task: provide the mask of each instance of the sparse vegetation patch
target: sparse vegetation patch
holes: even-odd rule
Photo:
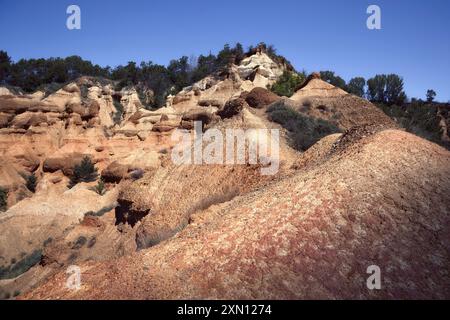
[[[331,134],[341,132],[339,128],[334,124],[328,121],[307,116],[298,112],[290,107],[284,105],[282,101],[272,104],[267,110],[270,120],[280,124],[289,131],[289,135],[291,139],[292,146],[299,151],[304,151],[306,150],[319,140],[324,137]]]

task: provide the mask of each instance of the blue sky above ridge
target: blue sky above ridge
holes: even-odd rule
[[[397,73],[404,78],[406,91],[409,97],[425,98],[426,89],[435,89],[439,101],[450,101],[450,0],[412,1],[405,0],[387,1],[345,0],[297,1],[290,0],[268,1],[208,1],[204,0],[180,1],[149,1],[137,0],[121,1],[53,0],[33,1],[29,0],[15,1],[0,0],[0,49],[6,50],[13,59],[65,56],[76,54],[97,64],[114,66],[131,61],[151,61],[164,64],[183,55],[196,55],[219,51],[225,42],[233,44],[239,40],[245,47],[263,41],[276,47],[278,52],[290,60],[297,69],[309,71],[332,70],[348,81],[351,77],[358,76],[370,77],[378,73]],[[80,5],[82,26],[81,30],[67,30],[66,25],[66,8],[71,4]],[[382,30],[368,30],[366,26],[367,8],[372,3],[381,7]]]

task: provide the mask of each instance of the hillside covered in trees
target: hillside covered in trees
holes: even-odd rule
[[[185,87],[200,80],[208,75],[221,70],[231,63],[239,64],[241,60],[253,52],[256,48],[251,46],[246,50],[239,42],[233,46],[226,44],[216,55],[211,53],[197,57],[183,57],[171,60],[167,66],[156,64],[150,61],[138,64],[131,60],[125,65],[120,65],[113,68],[109,66],[103,67],[90,61],[85,60],[78,56],[70,56],[65,58],[31,59],[21,59],[14,63],[6,51],[0,51],[0,83],[20,88],[26,92],[32,92],[50,85],[64,84],[81,76],[90,76],[106,78],[116,81],[118,87],[141,84],[153,90],[155,97],[152,107],[156,108],[162,106],[168,94],[175,94]],[[394,74],[384,75],[377,75],[367,80],[361,77],[354,77],[347,82],[332,71],[321,71],[321,78],[329,83],[357,96],[366,97],[371,101],[389,104],[402,104],[406,99],[406,95],[403,89],[403,79],[399,76]],[[272,91],[283,96],[291,96],[295,90],[306,78],[306,71],[297,72],[287,60],[277,54],[274,46],[261,43],[265,47],[268,54],[277,61],[282,61],[289,65],[289,69],[273,87]]]
[[[47,89],[50,85],[57,89],[66,83],[74,80],[81,76],[91,76],[110,79],[116,81],[118,89],[131,85],[137,85],[144,86],[153,90],[155,98],[150,107],[155,108],[162,107],[168,94],[175,94],[183,88],[200,80],[206,76],[222,70],[229,64],[239,64],[244,57],[252,54],[257,49],[251,45],[246,52],[240,42],[232,47],[227,44],[215,55],[211,53],[194,58],[185,56],[171,60],[167,66],[156,64],[150,61],[138,64],[132,60],[125,65],[120,65],[114,68],[108,66],[102,67],[78,56],[70,56],[65,58],[31,59],[24,59],[14,62],[5,51],[0,51],[0,84],[17,87],[29,93],[39,89]],[[262,44],[258,44],[264,46],[267,52],[274,60],[283,61],[283,57],[277,55],[273,46]]]
[[[0,85],[7,86],[14,90],[29,93],[40,89],[48,94],[59,89],[68,83],[82,76],[90,76],[113,81],[117,90],[131,86],[135,87],[145,107],[149,109],[157,109],[165,105],[167,95],[175,95],[185,87],[189,86],[209,75],[217,73],[226,73],[229,66],[233,64],[239,64],[244,58],[253,55],[261,46],[273,60],[286,65],[286,72],[268,89],[280,96],[290,97],[300,88],[307,78],[306,70],[297,71],[287,59],[278,54],[274,46],[263,43],[245,49],[239,42],[233,46],[227,44],[216,54],[210,53],[196,57],[183,56],[180,58],[171,60],[167,66],[153,63],[152,61],[137,63],[131,60],[125,65],[120,65],[113,68],[109,66],[104,67],[79,57],[24,59],[13,61],[6,51],[0,51]],[[368,79],[358,76],[354,77],[347,82],[333,71],[326,70],[320,72],[321,79],[352,94],[366,99],[374,103],[388,115],[409,131],[436,142],[440,140],[439,123],[448,118],[448,104],[434,102],[436,92],[431,88],[426,93],[426,100],[414,98],[408,99],[404,89],[404,82],[402,76],[395,74],[378,74]],[[153,94],[150,101],[144,97],[149,88]]]
[[[262,45],[244,50],[240,44],[197,58],[180,57],[165,65],[132,62],[114,68],[102,67],[78,57],[21,60],[15,61],[2,51],[0,100],[0,299],[98,298],[129,299],[210,298],[324,298],[373,298],[364,278],[352,272],[366,264],[394,265],[393,274],[386,273],[387,282],[398,285],[382,292],[381,298],[436,296],[447,297],[446,287],[439,278],[447,270],[441,260],[448,245],[436,245],[449,228],[431,228],[445,219],[450,183],[450,152],[416,135],[444,144],[450,141],[444,126],[449,117],[434,100],[435,92],[429,89],[426,102],[406,103],[402,78],[396,75],[379,75],[367,80],[357,76],[348,82],[331,71],[314,72],[298,71],[271,46]],[[81,266],[83,286],[72,292],[65,288],[67,268]],[[363,250],[379,239],[385,239],[371,251]],[[413,270],[408,279],[396,270]],[[343,272],[335,273],[336,265],[344,265]],[[331,282],[322,276],[332,274]],[[323,263],[324,251],[329,259]]]

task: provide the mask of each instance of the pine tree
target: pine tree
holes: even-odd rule
[[[70,187],[72,187],[78,183],[83,182],[91,182],[96,180],[98,176],[97,170],[91,160],[88,156],[85,156],[82,161],[79,165],[75,165],[69,186]]]
[[[102,195],[104,195],[106,191],[104,182],[102,181],[104,180],[100,178],[97,184],[94,188],[94,190],[97,194]]]
[[[29,190],[34,193],[36,191],[37,179],[34,173],[30,174],[32,175],[27,176],[26,181],[26,186],[28,189]]]

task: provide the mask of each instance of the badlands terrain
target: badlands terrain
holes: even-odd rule
[[[312,74],[290,98],[278,96],[266,89],[282,75],[288,65],[273,60],[263,51],[258,50],[224,72],[212,74],[167,99],[165,106],[156,110],[145,109],[135,88],[127,86],[118,92],[111,80],[82,77],[53,93],[39,92],[24,94],[0,87],[0,186],[8,191],[7,210],[0,213],[0,298],[44,299],[309,299],[450,298],[450,152],[442,147],[405,131],[373,104],[322,81],[319,74]],[[216,165],[174,164],[170,157],[176,142],[170,137],[177,128],[193,132],[195,121],[201,121],[204,129],[280,129],[279,170],[275,175],[261,175],[261,164]],[[305,151],[294,150],[288,132],[271,115],[286,108],[314,120],[333,124],[336,133],[326,134]],[[79,183],[69,187],[75,168],[88,155],[105,185],[105,192],[96,192],[97,181]],[[369,290],[367,286],[367,266],[378,265],[381,271],[381,290]],[[81,269],[81,286],[77,289],[67,287],[67,268],[74,265]],[[33,174],[38,178],[35,193],[27,189],[27,177]]]

